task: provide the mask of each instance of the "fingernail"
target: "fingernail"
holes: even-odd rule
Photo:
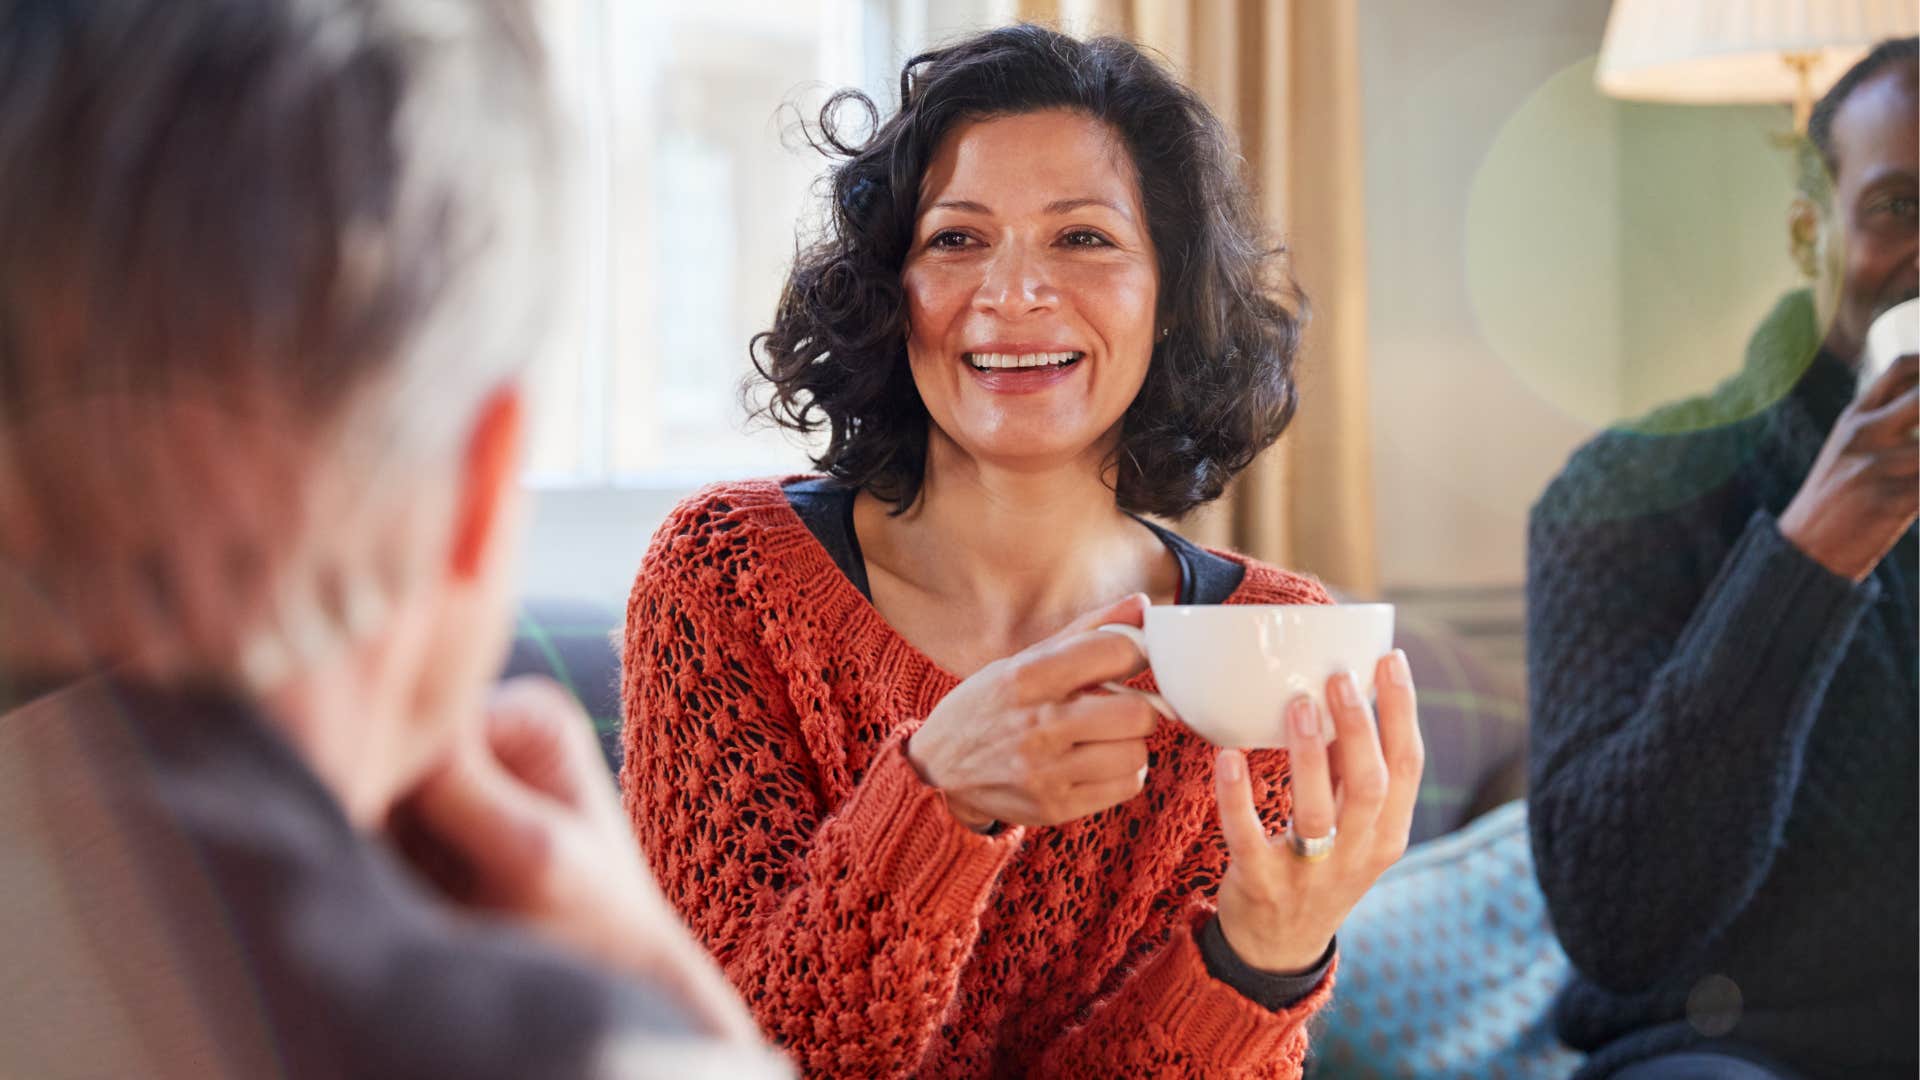
[[[1353,708],[1360,705],[1360,694],[1357,680],[1351,672],[1345,672],[1336,677],[1333,681],[1332,691],[1338,705],[1347,708]]]
[[[1229,750],[1221,752],[1218,756],[1217,764],[1221,777],[1228,782],[1237,782],[1244,777],[1244,758],[1237,752]]]
[[[1318,713],[1310,698],[1303,696],[1295,698],[1289,707],[1289,717],[1297,736],[1308,739],[1316,738],[1319,733]]]
[[[1395,685],[1404,688],[1412,687],[1412,678],[1409,664],[1406,655],[1402,649],[1397,648],[1392,651],[1387,668],[1387,674],[1390,681]]]

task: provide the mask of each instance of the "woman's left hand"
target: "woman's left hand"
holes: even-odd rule
[[[1330,749],[1324,737],[1327,715],[1304,695],[1289,704],[1286,716],[1291,747],[1292,831],[1302,839],[1333,837],[1331,852],[1314,862],[1296,853],[1285,834],[1269,835],[1256,806],[1243,752],[1223,749],[1216,759],[1216,798],[1231,862],[1217,892],[1218,914],[1224,936],[1239,957],[1253,967],[1276,973],[1301,973],[1318,965],[1351,908],[1405,849],[1424,763],[1424,749],[1417,721],[1415,693],[1405,655],[1397,649],[1375,665],[1378,726],[1351,673],[1333,677],[1325,689],[1336,739]]]

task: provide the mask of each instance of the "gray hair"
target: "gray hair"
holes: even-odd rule
[[[101,600],[114,582],[142,593],[132,606],[166,620],[188,591],[182,545],[226,544],[219,571],[243,614],[212,656],[173,656],[173,666],[247,668],[253,681],[268,681],[295,660],[262,654],[262,640],[295,657],[375,616],[381,583],[287,579],[287,567],[323,560],[334,534],[415,486],[427,463],[446,460],[485,396],[516,375],[537,347],[552,280],[555,135],[533,18],[516,0],[0,0],[0,520],[0,654],[47,629],[18,625],[27,600],[67,621],[91,657],[112,660],[128,597]],[[252,531],[187,515],[185,506],[252,510]]]

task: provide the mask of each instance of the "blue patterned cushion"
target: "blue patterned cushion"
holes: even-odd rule
[[[1554,1037],[1549,1016],[1553,999],[1571,976],[1570,965],[1554,936],[1533,871],[1523,800],[1492,810],[1455,834],[1416,846],[1363,897],[1339,932],[1340,967],[1333,1001],[1323,1013],[1306,1073],[1313,1080],[1403,1077],[1487,1080],[1568,1076],[1582,1060]]]

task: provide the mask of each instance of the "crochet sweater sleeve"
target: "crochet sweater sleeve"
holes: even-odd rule
[[[989,839],[957,823],[936,792],[921,781],[904,755],[905,728],[880,752],[848,798],[827,812],[792,703],[775,690],[785,683],[758,637],[750,573],[717,562],[733,549],[713,518],[714,506],[694,504],[670,519],[647,555],[629,603],[623,666],[626,755],[623,779],[627,807],[660,884],[745,997],[764,1030],[809,1073],[892,1075],[912,1070],[952,999],[995,879],[1023,835],[1016,828]]]
[[[1638,992],[1693,964],[1747,908],[1773,864],[1800,781],[1806,744],[1825,691],[1876,589],[1836,578],[1785,540],[1764,510],[1728,530],[1725,507],[1706,499],[1651,513],[1609,516],[1590,454],[1576,459],[1534,513],[1529,540],[1528,635],[1533,708],[1530,825],[1539,875],[1557,932],[1577,966],[1598,984],[1618,993]]]
[[[1196,938],[1213,912],[1212,902],[1195,901],[1178,920],[1167,943],[1129,975],[1116,992],[1096,1003],[1086,1022],[1068,1030],[1044,1053],[1037,1075],[1068,1077],[1254,1077],[1291,1079],[1301,1077],[1308,1045],[1307,1022],[1332,995],[1333,969],[1306,998],[1280,1010],[1268,1010],[1208,973]]]

